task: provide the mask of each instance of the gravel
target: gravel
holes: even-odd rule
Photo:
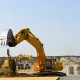
[[[80,76],[68,76],[64,77],[60,77],[60,79],[58,80],[80,80]]]

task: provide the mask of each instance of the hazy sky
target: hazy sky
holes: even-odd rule
[[[69,55],[80,55],[80,0],[0,0],[0,32],[4,30],[5,29],[7,29],[11,28],[13,30],[14,34],[14,35],[23,28],[30,28],[31,32],[37,37],[40,39],[40,40],[44,45],[45,54],[48,56],[52,56]],[[36,52],[35,48],[31,46],[28,42],[24,41],[22,42],[14,48],[10,48],[11,55],[14,56],[18,55],[22,53],[23,54],[33,55],[36,56]],[[0,56],[7,56],[6,52],[6,48],[0,48]]]

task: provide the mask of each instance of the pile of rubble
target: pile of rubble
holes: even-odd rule
[[[69,57],[62,57],[60,60],[61,63],[62,61],[63,67],[65,67],[69,65],[74,65],[75,63],[76,62]]]
[[[80,68],[80,64],[76,64],[79,63],[80,63],[80,57],[61,57],[60,62],[62,62],[63,66],[63,70],[62,71],[69,74],[71,73],[72,74],[73,73],[74,74],[76,69],[79,69],[78,73],[79,71],[80,73],[80,69],[78,68]]]

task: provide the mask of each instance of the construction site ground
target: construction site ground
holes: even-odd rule
[[[7,77],[3,78],[0,78],[0,80],[80,80],[80,77],[78,76],[72,76],[60,77],[49,77],[45,76],[47,77],[15,77],[5,78]]]
[[[12,78],[0,78],[0,80],[57,80],[59,78],[57,77],[16,77]]]
[[[70,73],[68,72],[68,75],[63,77],[57,76],[46,76],[42,77],[44,76],[38,77],[29,77],[23,76],[9,77],[0,77],[0,80],[80,80],[80,71],[77,72],[79,73],[76,72],[73,74],[70,74],[71,72],[72,73],[72,71],[71,69]],[[67,69],[67,66],[72,66],[73,65],[74,66],[76,62],[80,62],[80,56],[78,57],[73,57],[75,56],[71,57],[73,56],[69,57],[61,57],[60,60],[63,64],[64,69],[61,71],[66,72],[67,70],[70,71]],[[21,70],[20,69],[19,73],[22,72],[20,73],[25,72],[30,72],[28,71],[32,72],[29,70],[27,71]],[[79,63],[78,65],[80,65]],[[80,69],[79,68],[79,70],[80,70]],[[1,71],[1,70],[0,69],[0,71]]]

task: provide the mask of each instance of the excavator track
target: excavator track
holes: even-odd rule
[[[62,72],[38,72],[36,73],[30,73],[32,74],[23,73],[19,74],[21,73],[17,74],[16,75],[16,76],[21,77],[45,77],[48,76],[46,77],[50,76],[48,77],[53,76],[60,76],[61,77],[66,76],[66,74]]]
[[[66,76],[66,74],[62,72],[38,72],[40,73],[35,73],[32,75],[39,76]]]

